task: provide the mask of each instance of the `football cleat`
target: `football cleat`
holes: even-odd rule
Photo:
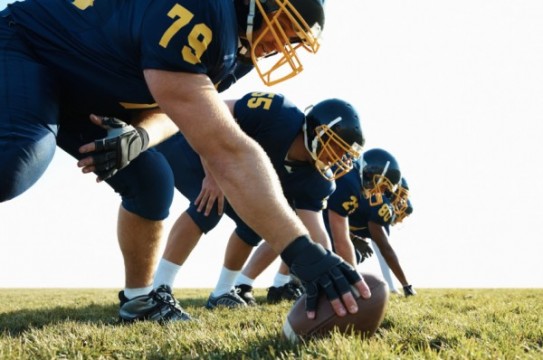
[[[132,299],[127,299],[123,291],[119,292],[120,307],[119,316],[122,321],[129,322],[145,320],[156,321],[160,323],[164,323],[174,321],[187,321],[192,319],[177,302],[173,295],[170,286],[162,285],[148,294],[136,297]]]
[[[282,286],[278,287],[273,287],[273,286],[268,289],[267,298],[267,302],[271,304],[275,304],[283,300],[293,301],[296,300],[303,295],[304,291],[302,286],[293,281],[291,281],[286,284]]]
[[[255,306],[257,305],[256,301],[252,292],[253,288],[252,286],[245,284],[240,284],[235,286],[235,290],[241,298],[245,301],[248,306]]]
[[[122,307],[125,303],[129,301],[129,300],[125,295],[123,290],[121,290],[120,292],[119,290],[118,296],[120,303],[120,307]]]
[[[211,293],[205,306],[208,309],[213,309],[217,307],[237,308],[242,307],[247,307],[247,303],[238,295],[236,290],[234,289],[229,292],[223,294],[216,297]]]
[[[405,285],[404,287],[403,285],[403,290],[405,297],[413,296],[417,294],[415,290],[412,285]]]

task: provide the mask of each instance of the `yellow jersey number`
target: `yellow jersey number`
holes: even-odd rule
[[[194,65],[201,62],[200,58],[207,48],[212,39],[212,32],[210,28],[202,22],[197,24],[193,25],[188,37],[188,45],[184,46],[181,52],[182,58],[187,62]],[[164,33],[159,42],[159,45],[166,48],[173,37],[184,27],[188,25],[194,16],[191,12],[184,7],[176,3],[167,14],[174,21]]]
[[[348,215],[352,214],[359,206],[357,197],[353,196],[350,196],[349,200],[342,203],[342,208],[343,206],[344,210],[348,212]]]
[[[383,204],[378,211],[379,216],[384,219],[387,223],[389,222],[392,216],[392,212],[390,208],[387,204]]]
[[[271,106],[275,94],[271,93],[261,92],[253,92],[252,94],[251,92],[251,97],[248,101],[247,104],[248,108],[254,109],[255,108],[261,107],[266,110],[269,110]]]

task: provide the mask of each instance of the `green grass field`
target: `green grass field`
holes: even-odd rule
[[[373,338],[364,341],[353,335],[333,334],[328,338],[297,345],[292,345],[281,338],[282,324],[291,304],[265,305],[265,289],[256,289],[257,300],[263,305],[253,308],[237,310],[207,310],[203,307],[210,291],[203,289],[176,289],[175,294],[185,308],[197,321],[164,325],[153,323],[119,324],[117,320],[118,303],[116,291],[111,289],[0,289],[0,359],[271,359],[543,359],[543,289],[419,289],[416,297],[391,296],[387,312],[381,327]]]

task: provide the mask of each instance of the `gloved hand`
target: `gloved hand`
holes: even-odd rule
[[[350,234],[351,240],[355,248],[359,252],[360,256],[358,263],[362,262],[366,259],[372,256],[374,252],[373,251],[370,245],[369,241],[363,238],[352,233]]]
[[[320,289],[324,290],[329,300],[337,299],[342,295],[351,291],[351,284],[355,284],[362,279],[360,274],[352,267],[346,263],[337,255],[325,249],[319,244],[313,243],[307,237],[303,236],[295,240],[285,248],[281,254],[281,258],[289,267],[291,273],[301,281],[305,289],[307,295],[306,302],[306,311],[311,312],[316,310]]]
[[[415,290],[412,286],[413,285],[405,285],[404,287],[403,285],[403,290],[405,297],[413,296],[417,294]]]
[[[129,125],[121,120],[113,117],[102,117],[102,127],[108,130],[107,137],[94,141],[96,148],[92,155],[95,167],[95,172],[98,176],[100,180],[105,180],[113,176],[119,170],[125,167],[141,153],[147,149],[149,142],[149,137],[146,131],[142,128]]]

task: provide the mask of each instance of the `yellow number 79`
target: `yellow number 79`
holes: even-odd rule
[[[210,28],[202,22],[198,24],[194,25],[188,36],[188,46],[184,46],[181,52],[183,59],[190,64],[196,64],[201,62],[200,58],[207,48],[212,39],[212,32]],[[159,45],[166,48],[175,34],[176,34],[191,21],[194,16],[191,12],[184,7],[176,3],[168,12],[168,16],[173,19],[176,19],[168,29],[164,33],[160,40]]]

